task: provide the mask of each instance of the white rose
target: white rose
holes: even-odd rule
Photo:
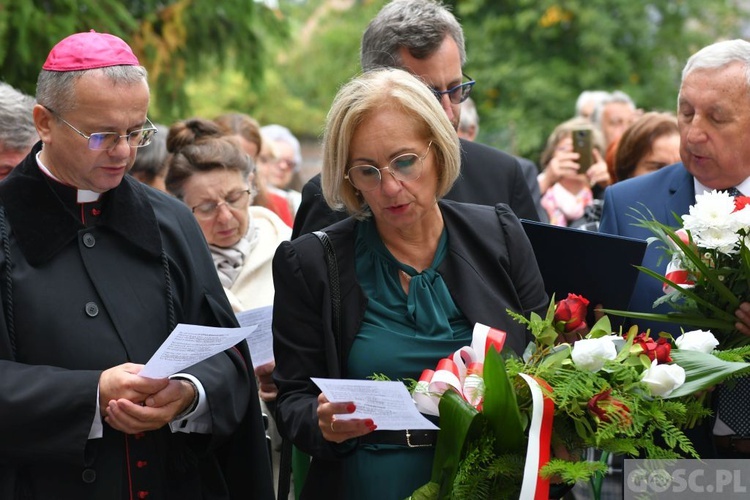
[[[653,395],[663,397],[667,397],[676,389],[684,384],[686,377],[685,370],[677,364],[658,364],[655,359],[651,365],[651,367],[642,374],[641,379],[648,387]]]
[[[607,360],[611,360],[615,359],[617,355],[617,351],[611,336],[606,336],[597,338],[579,340],[574,343],[572,348],[571,357],[576,367],[582,369],[593,372],[599,371]]]
[[[702,352],[707,354],[712,352],[720,343],[710,331],[696,330],[686,332],[676,339],[675,342],[678,349],[683,350],[695,351]]]

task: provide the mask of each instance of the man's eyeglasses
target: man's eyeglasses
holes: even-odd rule
[[[249,197],[251,193],[250,189],[235,191],[226,195],[223,202],[206,202],[192,207],[192,211],[197,219],[204,220],[211,220],[216,216],[220,206],[225,205],[231,209],[239,210],[247,208]]]
[[[433,88],[431,90],[439,101],[442,99],[442,95],[446,94],[449,96],[449,100],[454,104],[459,104],[465,101],[470,96],[472,89],[476,82],[467,75],[462,75],[470,81],[462,83],[450,89],[444,91],[440,91]]]
[[[126,138],[128,145],[132,148],[138,148],[146,146],[150,144],[157,129],[147,117],[146,120],[149,126],[136,130],[132,131],[125,135],[120,135],[114,132],[98,132],[87,135],[75,127],[50,108],[46,108],[58,119],[88,141],[88,148],[92,150],[105,150],[109,151],[115,148],[122,138]]]
[[[388,166],[380,168],[370,165],[359,165],[351,167],[344,177],[357,189],[364,192],[371,191],[377,188],[381,184],[382,171],[387,169],[395,179],[402,182],[407,181],[413,181],[419,179],[423,170],[423,161],[429,153],[432,141],[429,142],[427,150],[421,157],[415,153],[408,153],[397,156],[390,161]]]

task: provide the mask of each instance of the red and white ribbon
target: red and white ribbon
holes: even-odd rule
[[[424,370],[413,394],[413,398],[420,412],[426,414],[439,416],[438,407],[440,397],[449,388],[453,388],[467,401],[480,411],[484,393],[484,383],[481,375],[487,350],[492,347],[501,352],[506,338],[506,332],[477,323],[473,331],[471,345],[460,348],[450,356],[440,360],[435,370]]]
[[[543,381],[522,373],[520,375],[526,382],[530,389],[533,403],[528,436],[527,451],[522,486],[519,498],[524,499],[545,500],[549,499],[549,480],[541,477],[540,469],[550,461],[551,440],[554,412],[554,404],[552,400],[544,391],[541,386],[542,384],[550,392],[551,388]]]
[[[683,267],[682,260],[678,254],[674,254],[673,257],[666,267],[665,276],[668,279],[684,288],[694,288],[694,282],[690,278],[689,272]],[[665,294],[672,293],[675,289],[667,283],[663,283],[662,287]]]
[[[484,382],[482,377],[483,365],[487,352],[491,347],[501,351],[506,338],[506,332],[476,323],[473,333],[471,345],[463,347],[448,357],[440,360],[435,370],[424,370],[413,394],[413,398],[420,412],[432,415],[439,416],[439,399],[448,388],[453,388],[467,401],[481,411],[484,392]],[[543,381],[524,374],[520,374],[529,386],[532,397],[532,410],[528,435],[527,452],[520,499],[548,500],[549,491],[549,481],[541,477],[540,469],[550,461],[551,437],[555,403],[546,395],[542,387],[551,392],[551,388]]]

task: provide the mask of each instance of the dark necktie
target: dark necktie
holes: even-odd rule
[[[743,196],[743,193],[739,191],[736,187],[732,187],[723,190],[721,191],[725,192],[731,196],[737,198],[735,197]]]

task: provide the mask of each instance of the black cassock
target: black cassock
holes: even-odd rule
[[[0,315],[0,498],[184,499],[201,498],[273,498],[272,481],[252,366],[244,343],[185,370],[196,377],[206,390],[212,429],[210,434],[171,432],[168,426],[157,431],[128,436],[105,425],[102,439],[88,439],[97,407],[97,386],[101,371],[125,362],[146,363],[178,322],[211,326],[238,326],[222,289],[202,233],[190,211],[177,200],[138,183],[128,176],[94,203],[78,204],[76,189],[64,186],[44,174],[35,162],[40,143],[0,186],[0,236],[0,289],[4,314]]]

